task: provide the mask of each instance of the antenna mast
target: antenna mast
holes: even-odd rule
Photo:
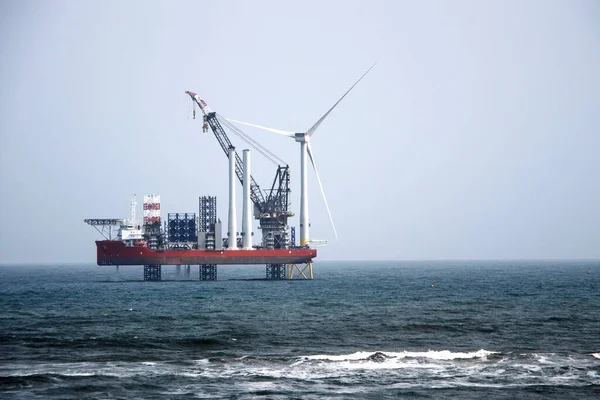
[[[131,221],[132,225],[135,225],[136,213],[136,208],[137,204],[136,199],[136,195],[135,193],[131,199],[131,212],[130,210],[131,216]]]

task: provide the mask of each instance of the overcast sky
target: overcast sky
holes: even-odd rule
[[[212,133],[202,134],[201,121],[188,119],[191,103],[184,90],[197,91],[220,115],[292,131],[306,131],[375,60],[380,62],[328,118],[313,137],[312,144],[340,238],[336,241],[311,170],[309,188],[312,239],[329,239],[329,246],[319,247],[319,259],[449,259],[600,258],[600,2],[596,1],[164,1],[4,1],[0,3],[0,263],[95,262],[95,244],[100,236],[82,220],[91,217],[128,217],[130,195],[161,194],[163,217],[168,212],[197,212],[198,195],[218,195],[218,215],[227,221],[227,160]],[[243,129],[292,166],[292,209],[299,212],[299,146],[290,139],[250,128]],[[255,153],[253,175],[263,188],[271,184],[276,167]],[[247,146],[232,136],[239,150]]]

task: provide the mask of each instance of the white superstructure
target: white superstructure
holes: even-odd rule
[[[126,220],[119,226],[119,230],[117,236],[118,239],[124,241],[126,245],[133,246],[137,242],[141,241],[144,239],[142,230],[140,224],[136,220],[136,210],[137,204],[136,199],[136,195],[134,194],[131,200],[130,207],[130,219]]]

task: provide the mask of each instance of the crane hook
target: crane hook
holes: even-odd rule
[[[208,131],[209,127],[207,120],[207,116],[205,114],[203,117],[203,133],[206,133]]]

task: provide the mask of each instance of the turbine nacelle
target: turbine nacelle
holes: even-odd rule
[[[296,142],[303,143],[308,143],[309,141],[309,136],[305,133],[295,133],[293,136]]]

